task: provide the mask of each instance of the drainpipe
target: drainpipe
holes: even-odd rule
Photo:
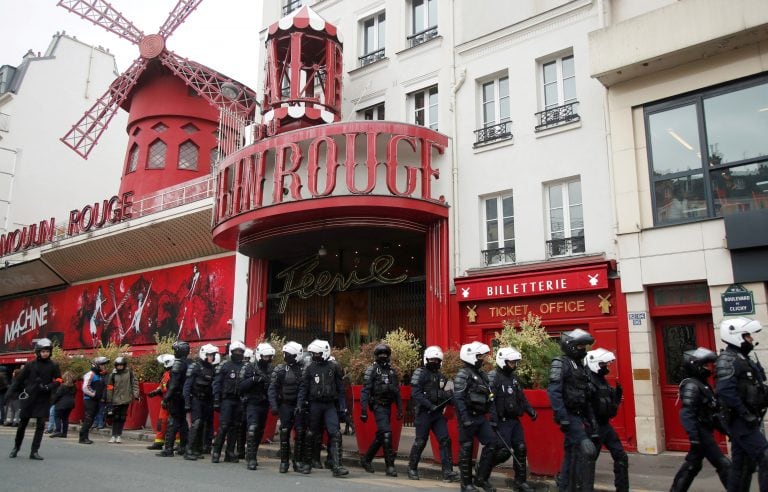
[[[459,235],[459,197],[458,166],[457,153],[458,149],[457,140],[458,136],[456,106],[457,93],[462,86],[466,78],[466,68],[462,69],[457,76],[456,67],[455,15],[456,1],[452,0],[451,5],[451,80],[451,94],[450,109],[452,113],[451,165],[451,170],[453,201],[452,205],[453,229],[453,236],[454,278],[459,276],[460,260]]]

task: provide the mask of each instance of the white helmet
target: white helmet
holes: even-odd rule
[[[586,363],[590,370],[595,373],[598,374],[600,370],[600,363],[610,364],[616,360],[615,354],[612,352],[602,348],[598,348],[593,350],[588,351],[586,357]]]
[[[216,351],[214,360],[212,364],[214,366],[215,366],[219,365],[221,362],[221,355],[218,351],[217,353]]]
[[[460,359],[465,362],[475,366],[479,356],[487,355],[490,351],[489,346],[479,341],[475,341],[461,346],[460,351]]]
[[[752,335],[761,331],[762,327],[760,321],[745,317],[739,317],[730,319],[723,320],[720,325],[720,335],[722,341],[735,346],[741,348],[744,341],[743,335],[748,334]]]
[[[321,353],[323,360],[329,360],[331,353],[331,349],[328,341],[316,339],[309,344],[307,348],[307,352],[314,353]]]
[[[255,351],[249,348],[246,348],[244,352],[244,360],[246,361],[255,362],[254,352]]]
[[[175,356],[172,354],[162,354],[158,356],[157,356],[156,360],[165,368],[167,369],[172,367],[175,359]]]
[[[502,369],[506,367],[506,361],[518,361],[522,359],[522,355],[519,351],[512,347],[503,347],[498,349],[496,357],[496,363],[498,367]]]
[[[212,344],[207,344],[200,347],[199,352],[199,358],[202,360],[206,360],[207,355],[214,355],[219,354],[219,348]]]
[[[284,358],[288,364],[293,364],[301,360],[303,353],[303,349],[302,345],[294,341],[289,341],[283,345],[282,350],[284,354]]]
[[[423,360],[424,364],[427,364],[428,359],[432,359],[436,358],[440,360],[444,360],[444,354],[439,346],[431,346],[426,348],[424,353]]]
[[[271,344],[265,342],[260,344],[256,347],[255,354],[255,359],[257,362],[268,356],[274,356],[276,352],[274,348]]]
[[[240,341],[235,341],[230,344],[229,351],[229,355],[231,356],[233,351],[236,350],[241,350],[245,352],[247,349],[245,345]]]

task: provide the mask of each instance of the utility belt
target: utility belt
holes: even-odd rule
[[[330,403],[335,402],[338,398],[338,396],[319,396],[317,397],[312,397],[309,399],[311,402],[322,403]]]

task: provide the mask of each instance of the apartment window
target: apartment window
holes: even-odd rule
[[[139,146],[134,143],[129,151],[128,162],[126,173],[128,173],[136,171],[139,158]]]
[[[382,12],[374,16],[363,21],[363,55],[359,57],[360,66],[364,66],[382,59],[385,55],[385,41],[386,19],[385,13]]]
[[[768,209],[768,143],[764,132],[768,125],[768,77],[762,77],[718,87],[645,108],[645,120],[655,225],[660,225],[693,221],[759,209]]]
[[[149,156],[147,164],[147,169],[163,169],[165,166],[166,153],[167,147],[165,143],[161,140],[156,140],[150,145],[149,150]]]
[[[412,10],[411,14],[412,18],[412,34],[408,37],[409,45],[413,47],[435,38],[438,34],[437,15],[437,6],[438,0],[412,0]]]
[[[499,196],[484,199],[485,248],[482,252],[485,265],[491,265],[515,262],[514,215],[513,198],[511,193]]]
[[[494,80],[481,84],[482,112],[482,125],[481,129],[475,131],[476,140],[474,145],[476,146],[512,137],[511,130],[509,84],[509,78],[505,76]]]
[[[385,106],[384,102],[379,104],[366,108],[358,112],[364,120],[385,120]]]
[[[282,8],[282,12],[284,16],[298,9],[302,6],[303,0],[285,0],[284,4]]]
[[[582,198],[580,179],[550,184],[545,188],[548,217],[549,240],[547,242],[547,252],[549,257],[567,256],[585,252],[584,228]]]
[[[191,141],[186,141],[179,146],[178,169],[189,170],[197,170],[198,166],[198,162],[199,150],[196,144]]]
[[[544,111],[536,113],[538,123],[534,130],[539,131],[563,124],[574,122],[579,120],[576,89],[574,55],[568,55],[541,63],[541,74]]]
[[[162,133],[166,131],[168,128],[168,126],[161,122],[162,123],[158,123],[153,126],[152,127],[153,130],[158,133]]]
[[[434,130],[438,130],[438,90],[436,85],[427,89],[416,92],[411,94],[411,100],[413,101],[414,121],[415,124],[425,126]]]

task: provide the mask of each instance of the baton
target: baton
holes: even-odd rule
[[[452,398],[449,398],[444,401],[436,405],[436,407],[434,410],[430,410],[430,413],[436,411],[442,409],[440,408],[445,406],[452,401]]]
[[[501,435],[497,428],[494,428],[494,431],[502,445],[509,451],[511,456],[513,460],[517,465],[522,467],[521,463],[519,461],[516,457],[513,450],[512,449],[506,442]]]

